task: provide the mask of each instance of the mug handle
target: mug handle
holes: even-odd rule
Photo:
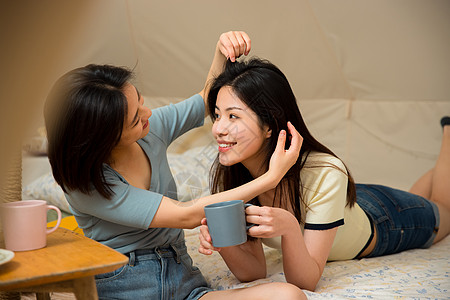
[[[253,223],[247,223],[250,225],[246,225],[246,231],[248,231],[251,227],[256,226],[258,225]],[[254,204],[246,203],[244,205],[244,212],[246,208],[250,206],[254,206],[252,205]]]
[[[48,228],[46,231],[47,234],[49,234],[55,231],[59,226],[61,222],[61,212],[59,208],[55,206],[51,205],[47,205],[47,210],[48,210],[52,209],[56,211],[58,216],[57,224],[52,228]]]

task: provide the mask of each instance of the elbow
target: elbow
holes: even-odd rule
[[[310,280],[307,282],[302,282],[298,280],[294,280],[294,279],[286,277],[286,282],[287,282],[296,286],[301,289],[304,289],[313,292],[315,291],[317,285],[319,280]]]
[[[258,272],[240,272],[239,274],[235,274],[236,278],[241,282],[249,282],[257,280],[266,278],[267,275],[266,270],[262,270]]]
[[[309,285],[311,286],[306,286],[301,289],[303,289],[308,290],[312,292],[314,292],[316,288],[317,284],[317,283],[313,284]],[[299,288],[301,287],[299,286],[298,286]]]

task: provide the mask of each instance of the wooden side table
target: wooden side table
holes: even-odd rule
[[[73,292],[77,299],[84,300],[98,299],[94,275],[112,271],[126,264],[129,260],[126,256],[112,249],[82,235],[64,228],[60,228],[47,236],[47,244],[45,248],[29,251],[15,252],[15,257],[9,262],[0,266],[0,291],[29,292],[37,293],[38,299],[50,299],[48,292]],[[0,238],[0,248],[4,248],[3,234]]]

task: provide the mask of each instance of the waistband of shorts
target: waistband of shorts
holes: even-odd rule
[[[130,258],[130,263],[131,261],[133,265],[135,260],[143,259],[144,257],[148,259],[172,258],[174,258],[178,261],[180,260],[180,256],[188,252],[184,240],[179,242],[171,244],[159,246],[154,248],[148,249],[139,249],[123,254]]]
[[[364,210],[363,210],[365,213],[369,221],[371,230],[371,234],[370,234],[369,238],[364,246],[360,251],[353,259],[360,258],[359,256],[368,248],[372,241],[373,240],[376,228],[375,229],[374,223],[371,216]]]

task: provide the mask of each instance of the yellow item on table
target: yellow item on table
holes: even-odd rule
[[[84,234],[81,228],[79,228],[74,216],[70,216],[66,217],[61,220],[60,227],[65,228],[80,234]],[[47,222],[47,227],[53,227],[56,225],[57,221],[56,220],[48,223]]]

